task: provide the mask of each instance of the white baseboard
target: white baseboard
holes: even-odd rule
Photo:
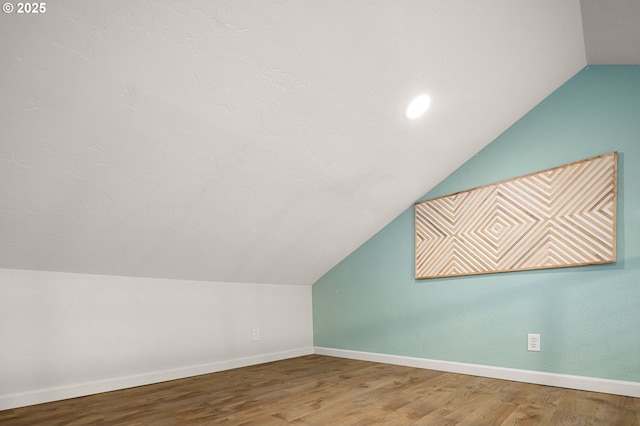
[[[311,347],[192,366],[143,374],[65,386],[42,389],[20,393],[0,395],[0,410],[4,410],[116,390],[162,382],[291,358],[312,354],[316,354],[420,368],[545,385],[605,393],[636,397],[640,397],[640,383],[534,371],[461,363],[366,352],[320,347],[310,348]]]
[[[136,375],[65,386],[42,389],[20,393],[0,395],[0,410],[15,408],[94,394],[167,381],[254,365],[312,354],[312,346],[298,349],[216,362]]]
[[[640,382],[623,381],[553,373],[488,366],[410,357],[375,353],[320,347],[314,347],[315,354],[398,365],[449,372],[514,381],[552,386],[612,394],[635,397],[640,397]]]

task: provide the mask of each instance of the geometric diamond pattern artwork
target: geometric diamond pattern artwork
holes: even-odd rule
[[[458,193],[421,202],[415,204],[415,275],[417,279],[610,263],[616,262],[617,152],[611,153]]]

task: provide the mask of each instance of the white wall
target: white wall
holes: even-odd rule
[[[312,321],[311,286],[305,286],[186,281],[0,269],[0,410],[9,408],[200,374],[312,353]],[[253,328],[260,328],[260,340],[253,341]]]

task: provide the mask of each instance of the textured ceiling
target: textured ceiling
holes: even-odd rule
[[[581,9],[582,13],[587,62],[591,64],[640,64],[640,0],[581,0]]]
[[[310,285],[322,275],[587,64],[579,1],[327,1],[71,1],[48,2],[46,13],[39,15],[1,14],[0,25],[0,267],[8,268],[221,281]],[[432,95],[432,107],[422,119],[411,123],[402,118],[405,104],[422,91]]]

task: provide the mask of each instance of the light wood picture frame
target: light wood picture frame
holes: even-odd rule
[[[617,181],[617,151],[469,190],[416,203],[415,208],[415,278],[419,279],[612,263],[616,261]]]

